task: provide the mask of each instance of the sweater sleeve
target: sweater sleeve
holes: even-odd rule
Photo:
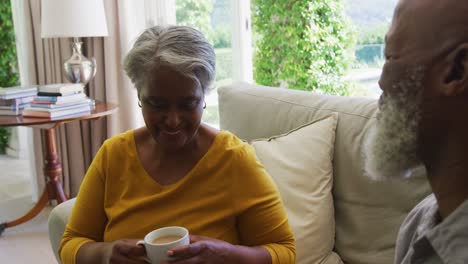
[[[232,186],[233,187],[234,207],[237,212],[237,222],[240,239],[241,244],[252,246],[263,246],[271,255],[273,264],[277,264],[295,263],[295,243],[292,231],[289,225],[287,215],[277,189],[271,177],[257,159],[253,147],[246,145],[238,154],[233,164],[235,173]]]
[[[80,247],[86,243],[93,242],[101,242],[103,239],[103,235],[107,221],[107,218],[104,209],[104,197],[105,189],[104,180],[99,168],[102,168],[105,154],[105,144],[97,153],[85,176],[76,199],[74,206],[59,247],[59,254],[63,264],[74,264],[76,261],[76,256]]]

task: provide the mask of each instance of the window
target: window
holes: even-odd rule
[[[392,18],[394,9],[398,0],[347,0],[346,13],[350,18],[353,23],[356,33],[356,40],[355,57],[350,70],[345,78],[353,82],[351,91],[351,95],[357,96],[378,97],[381,93],[378,82],[385,59],[383,54],[384,48],[384,39]]]
[[[175,0],[176,20],[178,25],[189,25],[202,31],[214,47],[217,58],[217,75],[214,89],[206,98],[207,108],[204,114],[203,121],[215,126],[219,124],[217,92],[216,88],[238,80],[253,82],[251,28],[250,15],[251,9],[250,0]],[[397,0],[341,0],[345,5],[345,11],[352,23],[355,34],[354,57],[344,78],[349,84],[349,95],[354,96],[378,97],[381,93],[378,83],[384,61],[383,51],[384,47],[384,36],[389,27]]]
[[[191,26],[201,31],[214,47],[216,55],[216,78],[214,89],[206,97],[207,108],[205,110],[202,120],[216,127],[219,127],[218,102],[216,88],[228,84],[235,80],[240,80],[249,81],[252,75],[251,64],[251,48],[249,42],[250,33],[247,32],[249,28],[249,20],[244,20],[243,17],[249,17],[249,10],[244,7],[249,7],[249,0],[176,0],[176,24]]]
[[[256,81],[264,85],[288,87],[293,89],[306,90],[322,93],[342,95],[374,97],[378,97],[381,93],[378,83],[384,61],[384,37],[389,27],[397,0],[340,0],[336,1],[318,0],[291,1],[253,0],[254,39],[256,40],[255,77]]]

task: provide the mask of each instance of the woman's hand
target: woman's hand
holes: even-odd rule
[[[201,236],[190,235],[190,245],[182,246],[174,248],[168,251],[168,256],[173,257],[179,259],[176,261],[172,261],[168,263],[174,264],[211,263],[215,264],[222,263],[227,264],[232,263],[236,263],[235,256],[234,252],[236,247],[229,243],[223,241]]]
[[[149,263],[145,259],[146,255],[144,247],[136,244],[139,240],[129,239],[122,239],[111,243],[109,248],[105,255],[104,259],[104,263],[109,264],[118,264],[122,263],[129,264],[144,264]]]

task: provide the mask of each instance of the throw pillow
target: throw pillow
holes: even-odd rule
[[[334,113],[326,117],[300,127],[283,135],[275,136],[268,139],[255,140],[251,143],[255,149],[258,157],[277,185],[288,215],[290,224],[296,240],[297,264],[328,263],[343,263],[337,254],[333,252],[335,231],[334,210],[332,194],[333,172],[332,162],[338,113]]]

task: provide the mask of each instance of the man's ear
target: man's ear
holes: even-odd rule
[[[468,92],[468,43],[463,43],[458,46],[451,52],[447,55],[446,59],[447,67],[444,73],[444,81],[441,92],[447,96],[455,96],[463,93]]]

